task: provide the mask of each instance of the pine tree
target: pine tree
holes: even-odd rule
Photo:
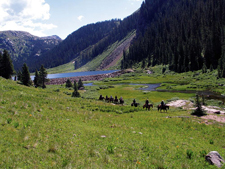
[[[192,115],[202,116],[206,115],[206,114],[202,108],[202,105],[199,99],[199,95],[196,95],[196,101],[195,99],[196,107],[197,107],[192,113]]]
[[[19,70],[17,73],[17,80],[20,81],[21,81],[22,77],[22,72]]]
[[[66,85],[67,88],[72,87],[72,84],[69,78],[68,80],[67,78]]]
[[[31,81],[29,69],[27,65],[25,64],[27,63],[24,63],[22,69],[22,74],[21,81],[23,85],[29,86],[33,83]]]
[[[1,71],[0,75],[5,78],[8,79],[10,79],[14,72],[14,67],[11,59],[9,53],[5,50],[4,49],[3,55],[0,60],[1,64],[0,62],[0,73]]]
[[[47,72],[43,65],[42,64],[39,72],[39,82],[42,88],[46,88],[45,82],[47,81]]]
[[[84,87],[83,83],[81,79],[79,79],[78,84],[78,89],[81,89],[79,88]]]
[[[80,93],[78,91],[78,87],[76,83],[76,81],[74,81],[74,92],[72,93],[72,97],[80,97]]]
[[[34,82],[35,87],[37,87],[41,86],[40,81],[39,73],[37,69],[36,69],[35,73]]]

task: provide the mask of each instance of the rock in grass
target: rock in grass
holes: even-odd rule
[[[225,163],[224,159],[223,159],[217,151],[212,151],[205,156],[206,162],[207,160],[210,164],[215,165],[218,167],[222,167],[223,163]]]

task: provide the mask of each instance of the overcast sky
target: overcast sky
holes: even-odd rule
[[[9,30],[13,30],[26,31],[34,35],[42,37],[43,36],[57,35],[63,39],[64,39],[70,34],[81,27],[88,24],[117,18],[122,19],[128,16],[134,12],[140,7],[143,0],[0,0],[0,31]]]

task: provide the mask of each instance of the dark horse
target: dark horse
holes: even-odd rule
[[[161,104],[157,106],[158,108],[158,112],[160,109],[160,113],[162,109],[163,110],[167,112],[167,108],[169,111],[169,106],[167,105],[162,106]]]
[[[122,99],[120,99],[120,104],[123,104],[124,102],[124,100]]]
[[[115,96],[114,103],[118,103],[118,99],[117,96]]]
[[[101,95],[100,94],[99,100],[104,100],[104,97]]]
[[[131,106],[135,106],[136,107],[140,105],[140,103],[131,103]]]
[[[143,107],[144,109],[145,107],[147,111],[147,108],[149,111],[151,106],[153,109],[153,104],[147,104],[149,105],[144,104]]]
[[[105,101],[108,102],[109,102],[109,98],[110,97],[106,96]]]
[[[112,97],[113,98],[109,98],[109,102],[114,102],[114,98]]]

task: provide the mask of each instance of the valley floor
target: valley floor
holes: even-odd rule
[[[23,86],[13,81],[0,78],[0,134],[2,139],[0,141],[0,168],[178,168],[218,168],[205,161],[205,155],[211,151],[218,151],[221,156],[225,158],[224,139],[225,134],[224,123],[208,120],[194,116],[190,115],[191,111],[186,109],[181,105],[177,107],[171,105],[170,109],[166,112],[159,112],[156,106],[160,103],[162,99],[168,104],[175,100],[177,105],[179,100],[188,100],[194,103],[195,93],[181,93],[149,91],[138,90],[143,85],[130,85],[126,82],[139,84],[154,83],[161,83],[161,88],[170,88],[177,89],[195,87],[201,84],[195,83],[191,84],[188,74],[170,75],[172,74],[158,74],[154,69],[154,73],[149,75],[145,73],[132,73],[124,74],[119,77],[111,78],[107,78],[102,81],[95,81],[95,86],[88,86],[83,90],[79,90],[81,97],[77,98],[70,97],[74,88],[67,88],[63,85],[48,85],[46,89]],[[98,100],[100,93],[104,96],[109,95],[123,97],[125,102],[124,105],[108,103],[107,102]],[[207,106],[216,106],[223,110],[224,106],[221,101],[215,100],[205,100]],[[155,106],[148,111],[142,107],[146,99]],[[141,105],[137,107],[130,106],[134,98]],[[180,84],[181,81],[188,80],[189,84],[185,83]],[[223,86],[215,90],[224,91]],[[201,86],[206,84],[203,79]],[[214,114],[218,117],[223,116]],[[218,82],[222,84],[223,80]],[[211,83],[212,86],[216,84]]]

